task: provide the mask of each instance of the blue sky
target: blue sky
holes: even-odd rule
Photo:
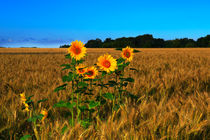
[[[12,44],[21,45],[34,45],[38,44],[42,47],[48,44],[68,44],[73,40],[81,40],[85,42],[90,39],[101,38],[102,40],[108,37],[115,38],[122,37],[135,36],[145,34],[153,34],[155,38],[171,39],[187,37],[195,39],[210,34],[210,0],[127,0],[0,0],[0,46],[8,46]]]

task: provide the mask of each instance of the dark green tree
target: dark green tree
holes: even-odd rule
[[[94,40],[89,40],[85,45],[85,47],[90,48],[101,48],[102,47],[102,43],[101,39],[96,38],[98,39]]]
[[[210,47],[210,35],[205,36],[207,37],[202,37],[197,40],[197,46],[200,47]]]

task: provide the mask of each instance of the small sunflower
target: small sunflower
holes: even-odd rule
[[[117,67],[117,63],[116,59],[115,59],[110,55],[106,54],[102,56],[101,55],[98,59],[98,61],[97,65],[103,70],[107,72],[114,71],[115,71],[116,67]]]
[[[87,74],[85,74],[85,79],[93,79],[97,76],[95,75],[98,75],[98,70],[93,66],[92,66],[86,69],[86,71]]]
[[[25,108],[23,111],[29,111],[29,106],[26,102],[27,98],[26,100],[25,93],[21,93],[23,94],[20,94],[21,98],[21,103],[24,104]]]
[[[48,115],[48,112],[45,110],[43,110],[42,109],[41,114],[44,115],[42,119],[43,122],[47,117]]]
[[[23,102],[23,103],[25,107],[26,108],[22,111],[29,111],[29,105],[27,103]]]
[[[27,103],[23,103],[27,109],[28,107],[29,109],[29,105]]]
[[[121,53],[123,58],[127,60],[128,61],[132,61],[133,57],[133,49],[129,47],[131,46],[126,46],[128,47],[122,49],[122,53]]]
[[[29,108],[25,108],[23,111],[29,112],[30,111]]]
[[[86,50],[87,49],[83,46],[86,44],[84,44],[80,41],[77,40],[72,42],[70,47],[68,49],[69,54],[70,52],[71,57],[75,58],[76,60],[80,60],[81,58],[85,56]]]
[[[81,64],[77,66],[76,65],[76,70],[77,74],[82,75],[86,72],[86,68],[85,65]]]
[[[21,93],[23,94],[20,94],[21,100],[23,103],[26,101],[25,93]]]

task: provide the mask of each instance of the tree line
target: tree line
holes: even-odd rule
[[[140,35],[136,37],[126,37],[118,38],[114,40],[110,38],[106,38],[103,42],[102,40],[98,38],[94,40],[89,40],[85,45],[85,47],[90,48],[123,48],[126,46],[130,46],[133,48],[187,48],[200,47],[205,48],[210,47],[210,35],[205,36],[200,38],[196,41],[192,39],[184,38],[172,40],[166,40],[159,38],[153,38],[153,36],[149,34],[144,34],[146,35]],[[59,47],[62,48],[67,48],[71,45],[63,45]]]

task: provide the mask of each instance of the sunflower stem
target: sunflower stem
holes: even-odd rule
[[[100,119],[100,112],[101,100],[103,87],[102,86],[99,92],[99,101],[98,112],[98,116]]]
[[[72,97],[72,104],[73,106],[74,97],[74,81],[72,81],[72,95],[71,93]],[[72,126],[74,126],[74,110],[72,106],[72,111],[71,109],[72,115]]]
[[[121,97],[122,91],[123,85],[122,87],[123,82],[124,81],[120,80],[120,85],[118,89],[119,97],[119,102],[121,102]],[[122,73],[119,77],[119,78],[123,78],[124,76],[124,71],[125,67],[123,67],[122,72]],[[125,61],[122,63],[125,64]]]
[[[77,101],[76,105],[77,111],[77,121],[79,118],[80,113],[79,108],[79,92],[77,92]],[[76,79],[76,86],[78,90],[78,85],[79,79]]]
[[[116,97],[117,93],[116,95],[116,90],[118,86],[119,85],[115,85],[114,88],[114,98],[112,103],[113,103],[112,108],[112,112],[113,114],[115,103]],[[118,75],[116,74],[115,78],[115,82],[118,83]]]
[[[41,140],[40,139],[37,129],[36,122],[34,122],[34,126],[33,130],[34,128],[34,133],[37,140]]]

